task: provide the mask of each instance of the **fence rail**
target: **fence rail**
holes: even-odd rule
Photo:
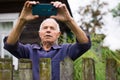
[[[19,68],[18,73],[19,79],[15,79],[13,75],[14,73],[12,64],[12,60],[10,59],[0,59],[0,80],[32,80],[32,64],[30,60],[28,59],[20,59],[19,62]],[[89,58],[83,58],[82,63],[82,73],[83,79],[81,80],[96,80],[95,77],[95,63],[93,59]],[[74,72],[73,67],[73,61],[68,58],[64,59],[66,60],[60,62],[60,80],[73,80],[73,74],[74,76],[73,70]],[[40,80],[51,80],[51,59],[47,58],[44,58],[40,59]],[[106,80],[118,80],[117,77],[117,66],[116,66],[117,64],[115,60],[113,59],[106,59]]]

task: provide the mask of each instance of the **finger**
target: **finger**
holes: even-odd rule
[[[65,8],[67,6],[65,4],[61,4],[60,6],[59,4],[59,8],[63,8],[61,7]]]
[[[54,2],[51,2],[51,5],[52,3],[54,7],[55,6],[57,8],[62,5],[62,3],[58,1]]]
[[[38,4],[41,2],[37,1],[35,2]]]
[[[37,4],[37,2],[35,1],[30,1],[29,4]]]
[[[51,0],[51,4],[54,4],[53,0],[52,2]]]
[[[39,15],[34,15],[34,19],[35,19],[39,18]]]
[[[30,2],[28,1],[26,1],[24,5],[24,7],[27,7],[28,3]]]
[[[50,18],[56,19],[56,16],[50,16]]]
[[[27,5],[27,7],[31,8],[33,4],[34,5],[38,3],[35,1],[29,1]]]

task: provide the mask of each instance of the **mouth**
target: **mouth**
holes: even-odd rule
[[[53,37],[50,35],[45,35],[45,37]]]

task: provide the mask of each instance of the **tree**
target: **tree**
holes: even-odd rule
[[[98,28],[99,29],[103,27],[101,26],[105,24],[102,22],[103,16],[108,12],[102,12],[103,7],[107,5],[107,3],[106,2],[102,2],[101,4],[100,0],[92,0],[90,4],[89,4],[84,7],[80,7],[78,12],[81,16],[81,19],[78,21],[81,23],[80,26],[82,28],[86,31],[91,33],[95,33],[96,29]]]
[[[111,11],[113,15],[113,17],[117,18],[119,21],[120,23],[120,2],[115,8],[111,10]]]

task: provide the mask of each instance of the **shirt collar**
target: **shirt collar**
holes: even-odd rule
[[[51,47],[54,49],[60,49],[62,47],[59,45],[55,44]],[[42,49],[42,46],[40,45],[33,45],[33,49]]]
[[[62,47],[60,45],[56,44],[55,44],[51,47],[54,49],[60,49]]]

